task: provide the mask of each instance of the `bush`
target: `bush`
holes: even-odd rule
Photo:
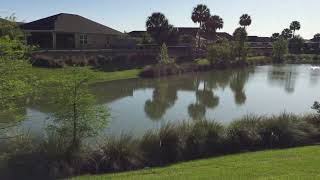
[[[233,50],[232,46],[229,41],[225,40],[224,40],[220,42],[209,46],[207,52],[208,50],[207,58],[211,64],[211,65],[216,64],[229,64],[233,59]]]
[[[148,166],[163,165],[177,161],[180,155],[179,154],[180,150],[179,143],[179,138],[177,128],[172,125],[168,124],[166,125],[161,127],[159,131],[151,131],[144,135],[141,141],[140,148],[145,158],[146,159],[144,159],[147,165]]]
[[[260,143],[260,138],[258,133],[258,129],[263,118],[264,117],[260,117],[252,115],[249,115],[235,121],[230,124],[227,130],[226,139],[226,150],[229,152],[238,152],[245,149],[250,150],[256,149]]]
[[[308,144],[312,143],[313,141],[312,137],[317,133],[315,128],[311,124],[306,121],[302,121],[299,117],[289,114],[283,114],[279,116],[274,116],[263,121],[260,128],[259,133],[261,137],[262,143],[263,146],[271,148],[278,147],[289,147],[301,145]]]
[[[272,63],[272,58],[265,56],[254,56],[252,57],[248,57],[247,60],[248,64],[253,65],[263,65]]]
[[[182,148],[182,152],[183,158],[188,160],[215,154],[221,153],[222,137],[224,129],[219,123],[206,121],[201,120],[192,124],[185,124],[180,127],[180,138]]]
[[[283,62],[284,61],[284,57],[288,52],[288,44],[287,40],[286,40],[283,38],[279,38],[277,41],[273,42],[273,54],[274,62],[279,63]]]
[[[111,138],[104,144],[100,145],[99,149],[90,155],[90,160],[86,167],[87,170],[92,173],[114,172],[137,169],[142,167],[141,158],[136,141],[132,139],[132,137],[128,135],[123,135],[119,138]]]
[[[272,148],[281,148],[312,144],[320,141],[320,116],[316,114],[301,116],[284,113],[278,116],[273,116],[269,117],[249,115],[233,122],[229,125],[225,127],[213,121],[198,121],[177,125],[167,124],[163,126],[158,130],[146,133],[142,138],[134,139],[130,136],[124,135],[117,138],[110,138],[103,144],[93,151],[82,151],[78,154],[75,154],[71,159],[65,157],[66,148],[64,139],[54,138],[47,141],[39,140],[38,141],[25,138],[16,139],[5,151],[7,155],[5,159],[6,171],[6,179],[53,179],[89,173],[95,174],[100,173],[106,173],[138,169],[146,167],[167,165],[174,162],[194,159],[217,155]],[[317,103],[315,107],[317,110]]]

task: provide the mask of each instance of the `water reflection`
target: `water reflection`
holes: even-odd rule
[[[264,66],[252,68],[206,72],[206,73],[187,74],[179,76],[175,76],[159,79],[136,79],[117,81],[106,83],[98,83],[91,86],[91,91],[97,98],[98,104],[102,104],[111,109],[111,117],[113,118],[108,129],[114,132],[131,132],[136,133],[152,127],[160,121],[198,120],[206,118],[209,119],[216,119],[224,121],[230,121],[234,118],[250,113],[278,113],[284,110],[291,112],[298,112],[308,110],[313,101],[320,98],[314,91],[320,89],[318,81],[320,77],[320,71],[311,71],[310,66],[300,65],[288,65],[284,66]],[[25,114],[31,119],[45,119],[59,107],[54,107],[54,103],[50,103],[46,93],[30,99],[20,114]],[[9,115],[0,115],[1,120],[9,119]],[[294,92],[296,96],[286,96]],[[308,86],[310,82],[313,86]],[[29,108],[29,112],[24,110]],[[281,88],[272,88],[275,86]],[[273,103],[276,101],[280,103]]]
[[[312,70],[314,69],[310,69],[310,84],[313,86],[317,85],[319,80],[320,74],[320,70],[318,69]]]
[[[278,66],[271,66],[268,75],[269,82],[272,84],[277,84],[275,85],[284,87],[285,91],[288,93],[293,93],[295,90],[296,81],[299,74],[298,73],[297,68],[296,66],[286,65],[280,65]]]
[[[155,89],[154,88],[152,99],[148,99],[145,103],[144,109],[146,114],[149,118],[153,120],[157,120],[161,119],[168,109],[173,106],[177,98],[177,89],[166,81],[164,80],[158,80],[160,79],[156,80]]]
[[[235,103],[238,105],[242,105],[246,103],[245,102],[247,98],[244,87],[245,87],[245,83],[247,82],[249,78],[249,74],[253,72],[254,71],[245,70],[243,71],[238,71],[232,75],[230,82],[230,88],[234,94]]]

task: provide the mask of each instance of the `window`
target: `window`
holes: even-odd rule
[[[83,34],[81,35],[80,36],[80,44],[82,45],[86,45],[88,42],[87,37],[88,36]]]

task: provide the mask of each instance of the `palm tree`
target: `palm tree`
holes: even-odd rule
[[[213,15],[215,16],[211,16],[203,25],[202,28],[206,34],[207,33],[208,35],[213,34],[215,38],[217,29],[222,29],[224,23],[222,18],[216,15]]]
[[[210,15],[210,10],[206,5],[200,4],[193,9],[193,10],[191,18],[194,23],[198,23],[200,24],[197,35],[198,37],[198,46],[200,49],[200,31],[202,27],[203,23],[204,23],[209,19]]]
[[[247,14],[243,14],[240,18],[239,24],[245,28],[248,26],[250,26],[252,22],[251,17]]]
[[[280,38],[280,34],[278,33],[273,33],[271,37],[271,39],[273,42],[279,39]]]
[[[318,33],[314,35],[313,40],[313,41],[320,42],[320,33]]]
[[[292,38],[293,35],[292,30],[291,30],[288,28],[287,28],[283,30],[281,34],[282,37],[286,39],[288,39]]]
[[[293,31],[293,36],[295,36],[295,33],[298,29],[299,31],[301,27],[300,22],[296,21],[293,21],[290,25],[290,30]]]
[[[168,19],[165,16],[165,15],[159,12],[156,12],[149,16],[146,22],[146,25],[147,31],[150,35],[157,43],[162,44],[166,41],[169,35],[170,29],[172,27],[169,23]]]

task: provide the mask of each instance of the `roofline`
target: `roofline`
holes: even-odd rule
[[[20,23],[19,27],[33,23],[39,21],[50,18],[54,17],[58,17],[62,15],[68,15],[77,16],[81,18],[83,18],[87,20],[100,25],[110,29],[117,32],[118,33],[122,35],[125,33],[122,33],[122,32],[107,26],[101,23],[97,22],[85,17],[81,16],[77,14],[65,13],[59,13],[57,14],[46,17],[35,20],[27,23],[21,24]],[[34,31],[31,29],[25,29],[21,28],[25,31]],[[42,30],[43,32],[46,31],[50,31],[54,32],[55,30],[53,29],[51,30]],[[34,30],[35,33],[38,30]],[[90,33],[93,34],[97,34],[95,33]],[[39,32],[41,31],[40,29]],[[57,30],[56,32],[58,32]],[[76,31],[75,33],[77,33]],[[90,34],[89,32],[88,34]]]

